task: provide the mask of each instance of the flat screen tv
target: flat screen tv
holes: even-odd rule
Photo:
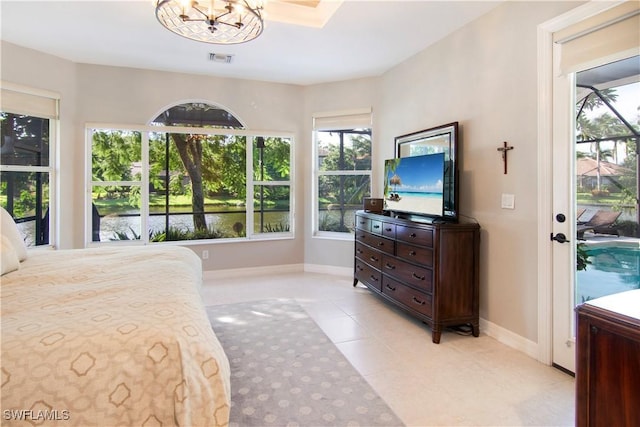
[[[404,135],[395,138],[397,158],[403,158],[440,153],[444,154],[443,203],[442,219],[448,222],[457,222],[460,208],[459,203],[459,176],[458,172],[460,145],[460,139],[458,129],[458,121]]]
[[[443,195],[445,162],[444,153],[390,159],[385,161],[385,182],[384,195],[386,210],[398,213],[404,213],[424,215],[433,218],[440,218],[444,216],[444,199]]]

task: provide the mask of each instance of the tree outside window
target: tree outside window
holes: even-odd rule
[[[14,218],[27,246],[45,245],[49,243],[50,168],[50,119],[7,112],[0,112],[1,136],[1,181],[0,203]]]
[[[317,232],[329,232],[350,233],[354,231],[354,215],[355,211],[362,208],[363,198],[371,196],[371,129],[346,129],[344,130],[324,130],[316,131],[317,189]]]
[[[638,101],[640,90],[640,83],[636,82],[628,84],[601,89],[589,86],[578,86],[578,101],[576,107],[576,183],[578,208],[592,211],[597,210],[611,210],[621,212],[616,224],[618,233],[625,236],[639,237],[640,212],[638,206],[640,198],[638,184],[638,143],[640,139],[640,121]]]
[[[291,138],[277,136],[259,137],[243,130],[239,121],[227,111],[208,104],[192,103],[173,107],[160,114],[153,122],[149,132],[142,132],[142,156],[135,156],[136,144],[127,145],[133,152],[117,157],[123,164],[112,168],[123,177],[120,187],[132,186],[130,194],[115,194],[120,202],[109,201],[94,194],[94,202],[101,211],[111,205],[126,206],[126,211],[117,213],[119,218],[132,218],[116,225],[117,229],[102,228],[101,240],[139,239],[152,242],[255,237],[261,233],[290,232],[291,181],[290,174]],[[110,161],[109,151],[93,159],[94,174]],[[170,127],[191,127],[193,131],[178,130],[174,131]],[[141,158],[148,158],[148,165],[141,163]],[[102,217],[102,223],[109,222],[109,217]],[[261,148],[256,141],[262,141]]]

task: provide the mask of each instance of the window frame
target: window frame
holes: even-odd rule
[[[151,243],[156,244],[190,244],[188,245],[268,240],[293,239],[295,235],[294,223],[295,215],[295,141],[293,132],[277,131],[256,131],[240,129],[218,128],[204,128],[177,126],[140,125],[136,126],[108,123],[86,123],[85,128],[86,149],[85,192],[84,215],[85,221],[84,240],[86,246],[117,244],[130,244],[147,245]],[[150,242],[148,233],[149,203],[149,137],[150,133],[176,133],[231,136],[243,136],[247,138],[246,145],[246,195],[245,199],[246,233],[245,237],[238,237],[211,239],[200,239],[158,242]],[[93,242],[91,238],[92,234],[91,212],[92,194],[92,188],[96,185],[101,186],[116,185],[141,186],[141,232],[139,240],[132,240],[108,242],[107,241]],[[141,181],[92,181],[92,136],[94,130],[112,130],[141,132]],[[253,185],[267,185],[289,186],[290,228],[288,232],[271,232],[257,233],[253,231],[255,210],[253,204]],[[286,139],[290,142],[289,156],[290,166],[289,180],[275,181],[257,181],[253,179],[253,151],[254,139],[260,136],[266,138],[270,137]]]
[[[294,238],[295,222],[295,196],[294,194],[295,158],[293,134],[288,134],[291,136],[283,136],[282,134],[272,135],[268,133],[254,134],[247,139],[246,162],[247,190],[246,201],[247,211],[246,226],[247,230],[252,230],[248,237],[255,240],[264,236],[268,236],[270,240],[281,238]],[[254,232],[255,226],[254,188],[257,186],[289,186],[289,232]],[[287,139],[290,141],[289,150],[289,180],[258,180],[254,179],[253,158],[253,152],[254,142],[259,137],[267,138],[272,137]]]
[[[49,213],[48,222],[48,243],[41,245],[29,245],[28,248],[51,248],[57,246],[57,220],[59,203],[57,197],[58,178],[57,173],[58,158],[56,154],[58,149],[60,121],[59,117],[60,105],[60,97],[58,93],[7,82],[0,80],[0,85],[3,100],[0,110],[5,113],[28,116],[49,121],[49,161],[48,166],[38,166],[0,165],[0,173],[7,172],[36,172],[48,174],[48,209]]]
[[[337,240],[353,240],[353,232],[324,231],[320,230],[319,189],[320,176],[369,176],[369,192],[371,196],[373,189],[372,177],[373,163],[373,141],[372,108],[362,108],[335,112],[317,113],[313,115],[312,143],[313,147],[312,164],[312,191],[313,207],[311,215],[312,223],[312,238],[317,238]],[[361,129],[368,129],[371,142],[371,162],[370,169],[356,170],[320,171],[319,160],[318,133],[336,131],[344,132],[355,131],[359,134]]]

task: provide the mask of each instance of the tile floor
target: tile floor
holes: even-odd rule
[[[353,288],[351,278],[313,273],[289,273],[262,277],[214,278],[206,274],[201,294],[206,306],[272,298],[290,298],[298,301],[358,370],[405,423],[410,426],[569,426],[574,424],[574,378],[539,362],[481,333],[480,337],[462,336],[450,331],[444,332],[439,345],[431,343],[431,331],[427,326],[389,305],[363,287]]]

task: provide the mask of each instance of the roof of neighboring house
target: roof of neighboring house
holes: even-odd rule
[[[576,159],[576,174],[579,176],[597,176],[598,162],[592,158],[584,157]],[[622,166],[612,163],[604,161],[600,161],[599,165],[600,167],[600,176],[619,176],[627,173],[631,173],[631,170]]]

